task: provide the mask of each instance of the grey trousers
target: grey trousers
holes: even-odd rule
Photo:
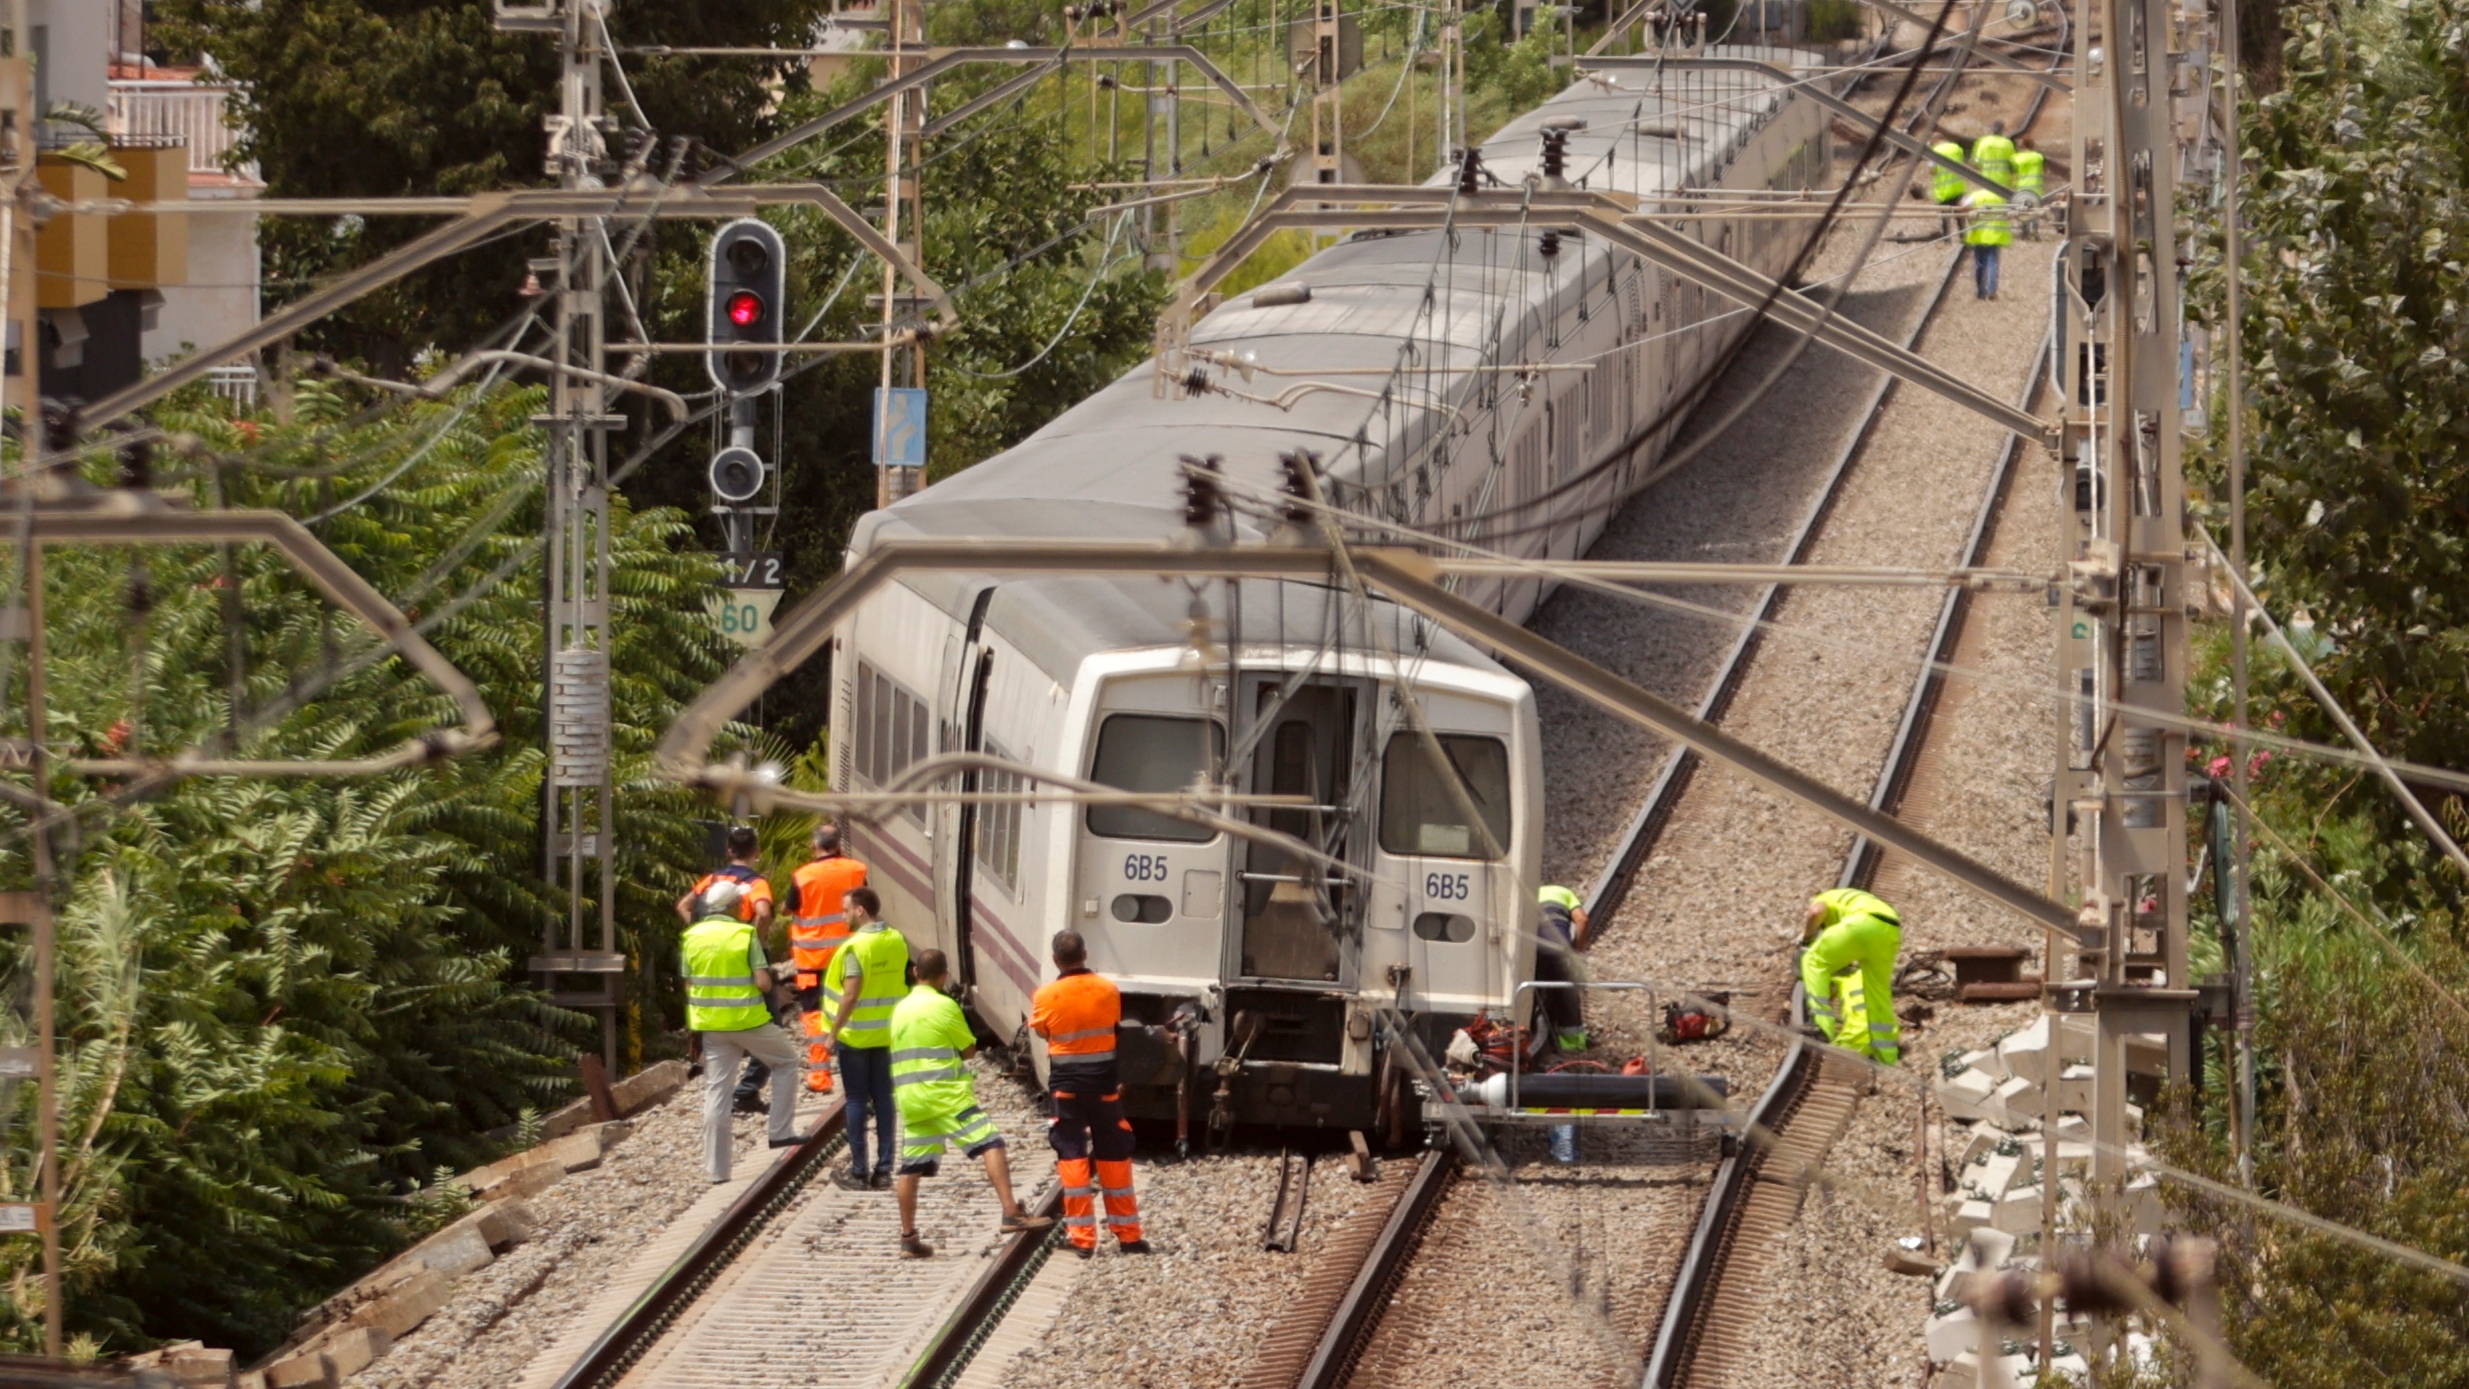
[[[752,1056],[770,1067],[769,1136],[774,1142],[795,1138],[795,1112],[800,1073],[797,1054],[791,1040],[778,1026],[768,1023],[747,1030],[703,1032],[703,1119],[707,1176],[716,1184],[730,1179],[733,1150],[732,1113],[733,1092],[742,1057]]]

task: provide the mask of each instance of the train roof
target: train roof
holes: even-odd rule
[[[1276,491],[1286,450],[1317,451],[1340,483],[1383,483],[1382,469],[1445,426],[1478,378],[1445,369],[1489,362],[1497,343],[1522,343],[1540,324],[1556,286],[1523,232],[1460,232],[1452,255],[1441,232],[1360,235],[1320,253],[1272,283],[1311,288],[1307,302],[1262,306],[1256,290],[1217,308],[1193,327],[1194,347],[1248,353],[1264,371],[1250,381],[1225,371],[1224,382],[1261,400],[1213,392],[1160,400],[1153,360],[1143,362],[1013,447],[888,508],[860,518],[850,545],[859,554],[890,535],[1159,540],[1182,532],[1183,458],[1219,456],[1236,491]],[[1483,163],[1510,185],[1540,167],[1538,132],[1549,122],[1583,120],[1569,140],[1569,170],[1595,186],[1644,195],[1719,182],[1746,135],[1788,99],[1769,77],[1748,72],[1679,71],[1590,74],[1484,142]],[[1182,642],[1190,598],[1178,584],[1081,578],[1003,581],[989,617],[1049,673],[1066,680],[1089,652]],[[1329,621],[1325,596],[1311,585],[1246,584],[1245,640],[1257,640],[1254,613],[1283,611],[1298,631]],[[924,575],[903,582],[960,618],[987,579]],[[1571,264],[1602,263],[1606,249],[1582,244],[1563,256],[1558,279],[1572,282]],[[1494,669],[1490,659],[1446,634],[1435,654]],[[1782,50],[1726,48],[1715,52],[1789,62]]]

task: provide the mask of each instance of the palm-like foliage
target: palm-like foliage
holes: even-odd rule
[[[196,780],[112,805],[117,789],[59,777],[52,791],[81,811],[66,844],[61,989],[72,1323],[115,1343],[189,1334],[250,1350],[280,1339],[297,1310],[402,1243],[416,1214],[403,1200],[438,1167],[488,1157],[487,1130],[564,1099],[588,1022],[547,1005],[521,981],[544,916],[562,901],[540,869],[540,448],[537,391],[474,392],[355,424],[334,390],[300,386],[283,421],[231,419],[202,398],[163,412],[162,424],[200,439],[199,499],[318,515],[399,471],[384,490],[315,524],[328,546],[429,629],[429,639],[480,685],[505,734],[496,751],[370,780]],[[343,758],[381,751],[454,717],[454,707],[267,551],[200,546],[135,552],[54,551],[49,565],[51,738],[72,748],[167,750],[220,739],[250,757]],[[623,944],[639,959],[675,940],[667,903],[702,849],[691,800],[649,772],[656,732],[727,657],[702,611],[717,566],[684,550],[684,518],[618,504],[611,532]],[[0,1275],[15,1295],[0,1335],[26,1345],[37,1314],[28,1241],[0,1244]],[[30,1086],[8,1105],[13,1142],[0,1182],[26,1190]],[[637,1036],[663,1042],[661,1007],[638,998]],[[28,873],[20,840],[10,840],[18,881]]]

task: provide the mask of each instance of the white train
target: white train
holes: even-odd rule
[[[1124,1080],[1134,1113],[1310,1126],[1403,1128],[1406,1073],[1385,1010],[1396,1009],[1434,1053],[1472,1015],[1503,1012],[1532,967],[1531,923],[1544,819],[1536,706],[1526,683],[1473,648],[1384,603],[1365,611],[1318,585],[935,575],[889,585],[850,616],[834,637],[833,787],[879,787],[934,753],[974,750],[1122,788],[1182,789],[1200,778],[1240,791],[1310,795],[1315,809],[1251,812],[1357,870],[1331,887],[1278,850],[1143,810],[1062,805],[911,810],[852,828],[895,924],[952,952],[976,1014],[997,1034],[1031,1049],[1024,1022],[1054,931],[1076,927],[1136,1018],[1161,1022],[1186,1001],[1202,1010],[1195,1078],[1178,1100],[1181,1059],[1164,1046],[1127,1048]],[[1629,256],[1569,237],[1547,261],[1534,234],[1417,232],[1353,238],[1201,319],[1191,341],[1226,363],[1242,355],[1287,407],[1216,393],[1158,399],[1147,363],[1007,452],[859,522],[853,554],[895,537],[1165,538],[1181,531],[1182,455],[1220,455],[1235,482],[1275,488],[1281,452],[1308,448],[1324,458],[1333,494],[1353,508],[1423,525],[1498,515],[1485,543],[1531,556],[1581,554],[1669,437],[1634,437],[1742,333],[1750,315]],[[1544,127],[1584,121],[1568,140],[1569,177],[1650,197],[1691,189],[1800,189],[1820,182],[1831,159],[1824,113],[1759,75],[1693,73],[1659,93],[1652,74],[1624,73],[1614,82],[1582,81],[1487,142],[1484,164],[1511,185],[1538,166]],[[1683,221],[1685,231],[1772,274],[1785,269],[1805,221]],[[1401,716],[1403,682],[1478,804],[1479,827],[1436,773]],[[1467,595],[1522,621],[1546,594],[1534,580],[1477,585]],[[1593,362],[1594,370],[1515,374],[1444,367]],[[1233,660],[1195,656],[1195,608]],[[1609,462],[1592,484],[1556,495],[1560,480]]]

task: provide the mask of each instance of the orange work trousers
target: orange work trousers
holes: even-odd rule
[[[1094,1249],[1098,1242],[1096,1199],[1102,1194],[1106,1225],[1120,1242],[1143,1240],[1130,1157],[1134,1149],[1134,1134],[1123,1109],[1119,1089],[1100,1094],[1058,1088],[1052,1091],[1053,1113],[1048,1138],[1058,1157],[1057,1174],[1062,1185],[1064,1221],[1069,1237],[1077,1249]]]
[[[805,1041],[805,1087],[816,1094],[830,1094],[834,1088],[830,1040],[826,1034],[828,1020],[825,1015],[819,974],[800,973],[797,978],[796,998],[800,1009],[802,1030]]]

